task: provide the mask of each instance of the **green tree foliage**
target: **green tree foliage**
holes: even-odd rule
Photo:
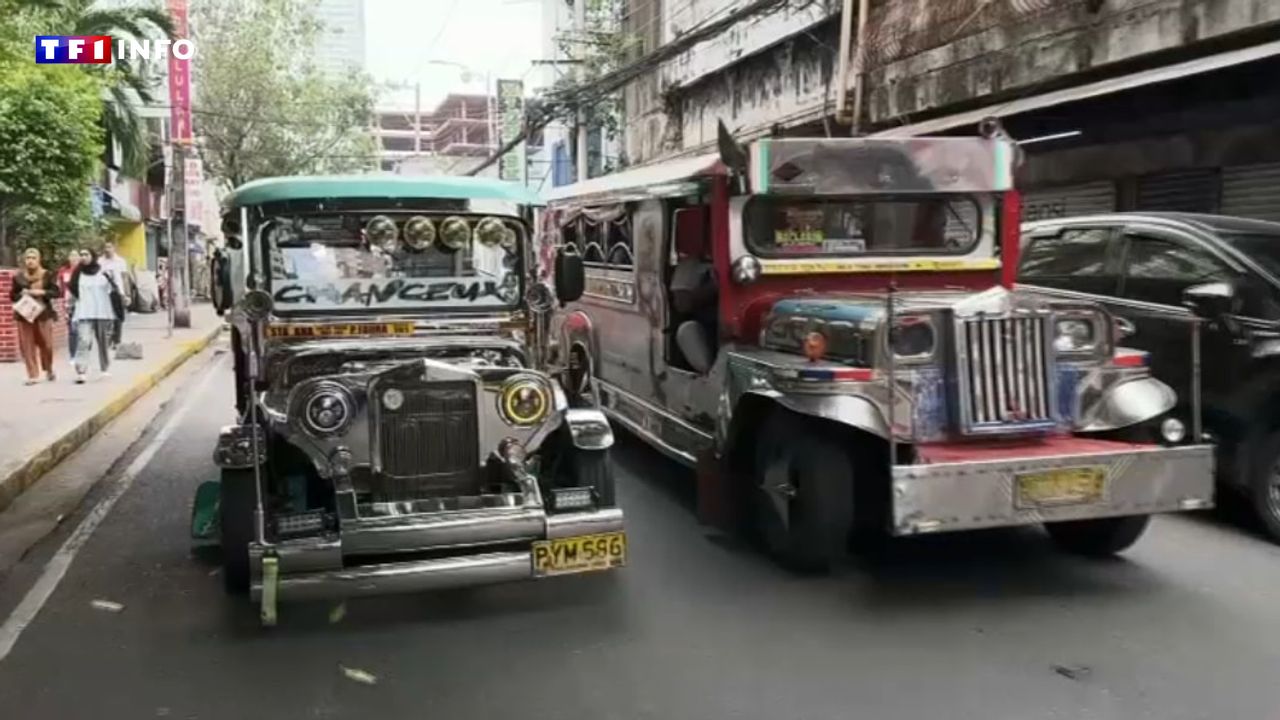
[[[94,0],[0,0],[0,17],[5,17],[8,8],[29,18],[35,34],[108,35],[117,40],[174,37],[174,26],[169,14],[156,3],[150,4],[139,3],[107,8],[100,7]],[[117,57],[111,65],[83,65],[78,68],[91,75],[101,88],[104,99],[102,122],[108,134],[120,147],[120,173],[130,177],[142,177],[150,160],[150,139],[137,113],[138,105],[156,102],[158,71],[154,65],[158,60],[137,62],[128,57]],[[30,63],[31,38],[28,34],[26,51]]]
[[[16,62],[8,52],[0,52],[0,152],[0,265],[12,265],[18,249],[32,244],[50,251],[80,241],[90,227],[89,189],[104,145],[100,121],[102,107],[98,87],[91,77],[72,66],[34,65],[28,57]]]
[[[103,150],[100,89],[93,77],[76,67],[33,64],[33,35],[50,32],[53,1],[42,3],[29,0],[0,0],[0,203],[0,265],[13,265],[18,251],[27,246],[39,247],[48,253],[82,241],[91,230],[89,189]]]
[[[375,164],[375,147],[367,127],[373,111],[372,81],[356,71],[338,76],[324,74],[313,64],[321,27],[304,0],[202,0],[193,6],[192,31],[200,51],[200,61],[194,64],[195,124],[207,173],[232,188],[259,177],[366,170]]]
[[[137,105],[156,103],[158,72],[146,61],[138,62],[126,57],[116,57],[111,65],[91,65],[81,66],[94,75],[107,96],[103,111],[103,126],[120,147],[120,172],[129,177],[139,178],[144,175],[150,160],[151,142],[144,123],[139,119]],[[63,0],[54,3],[57,15],[70,27],[70,35],[110,35],[114,40],[174,38],[174,25],[167,12],[159,7],[136,5],[113,8],[94,7],[94,0]],[[40,3],[51,4],[51,0],[34,0]]]
[[[571,93],[579,86],[590,83],[623,67],[638,56],[642,44],[638,35],[624,30],[627,5],[623,0],[579,0],[586,3],[584,11],[585,26],[580,30],[565,31],[556,38],[561,53],[574,61],[570,71],[559,79],[551,89],[551,95]],[[621,90],[585,98],[577,107],[587,128],[599,128],[609,140],[616,139],[621,131],[623,106]],[[592,175],[612,172],[615,168],[602,158],[602,166],[593,169]],[[576,115],[570,114],[565,118],[572,120]]]

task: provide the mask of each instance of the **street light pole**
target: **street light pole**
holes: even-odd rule
[[[422,121],[421,114],[421,85],[419,81],[415,81],[414,87],[415,91],[414,137],[414,153],[415,157],[421,155],[421,125]]]

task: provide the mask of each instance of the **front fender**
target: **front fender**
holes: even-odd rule
[[[852,427],[872,434],[885,439],[889,438],[888,424],[879,407],[869,399],[858,395],[834,394],[827,395],[788,393],[771,390],[751,390],[743,394],[768,398],[788,409],[800,414],[821,418]]]
[[[573,408],[565,411],[564,422],[568,428],[574,445],[578,450],[604,450],[614,445],[614,438],[611,427],[602,411],[594,408]]]
[[[266,462],[267,444],[266,435],[260,425],[231,425],[222,427],[213,456],[214,463],[222,469],[248,469]]]
[[[1087,432],[1109,431],[1131,426],[1157,417],[1174,408],[1177,402],[1176,393],[1166,384],[1152,377],[1141,377],[1123,381],[1109,387],[1090,409],[1079,430]]]

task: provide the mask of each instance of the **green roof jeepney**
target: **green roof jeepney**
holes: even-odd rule
[[[277,602],[425,590],[620,567],[627,556],[622,511],[617,508],[608,453],[614,436],[598,409],[570,409],[561,386],[540,368],[547,313],[557,297],[535,278],[530,232],[538,198],[521,186],[473,178],[357,176],[276,178],[248,183],[230,195],[224,221],[232,269],[222,291],[235,302],[231,313],[238,421],[220,433],[214,455],[221,481],[201,487],[194,515],[218,520],[192,526],[198,537],[220,536],[228,590],[250,591],[268,625],[275,621]],[[582,292],[569,271],[558,288],[560,301],[573,300]]]

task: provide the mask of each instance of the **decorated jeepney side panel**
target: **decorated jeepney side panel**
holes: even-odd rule
[[[583,297],[560,312],[562,352],[570,352],[574,344],[586,345],[597,378],[611,385],[654,401],[662,391],[656,377],[662,370],[662,332],[665,325],[665,305],[662,269],[663,208],[658,200],[640,202],[586,207],[570,207],[554,210],[561,242],[579,252],[585,263],[585,289]]]

